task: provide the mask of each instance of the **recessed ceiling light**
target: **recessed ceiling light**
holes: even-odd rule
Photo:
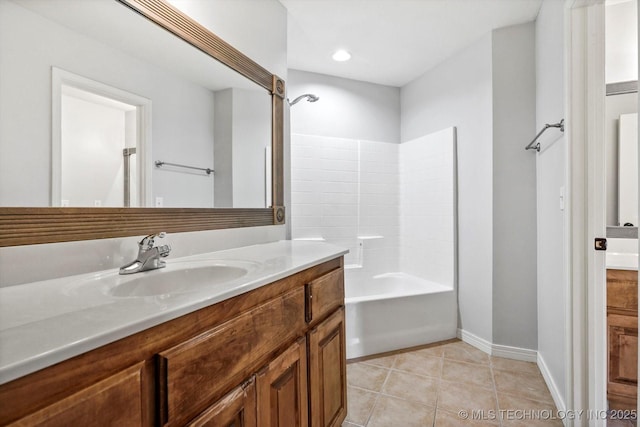
[[[341,49],[339,50],[338,50],[332,55],[332,59],[336,61],[341,62],[347,61],[351,58],[351,54],[345,50]]]

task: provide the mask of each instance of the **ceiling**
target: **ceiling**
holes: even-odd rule
[[[314,72],[399,87],[408,83],[494,29],[535,20],[543,0],[279,0],[289,12],[288,29],[288,67],[292,69]],[[330,56],[339,48],[348,50],[352,55],[352,60],[342,63],[333,61]]]

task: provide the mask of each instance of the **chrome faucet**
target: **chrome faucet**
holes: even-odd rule
[[[152,234],[145,237],[138,243],[139,249],[137,257],[134,261],[121,267],[119,273],[120,275],[131,274],[144,271],[162,268],[166,266],[166,262],[160,259],[162,257],[167,257],[171,251],[171,247],[168,245],[154,246],[154,240],[156,237],[163,238],[166,234],[164,231],[156,234]]]

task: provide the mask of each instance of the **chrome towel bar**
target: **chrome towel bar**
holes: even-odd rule
[[[177,167],[204,171],[208,176],[212,173],[214,173],[214,169],[197,167],[185,165],[159,161],[160,160],[156,161],[155,162],[156,167],[160,167],[164,165],[167,165]]]
[[[551,124],[546,124],[542,129],[534,138],[525,148],[525,150],[535,149],[538,153],[541,147],[539,142],[537,143],[538,138],[549,128],[559,128],[561,132],[564,132],[564,118],[559,123]]]

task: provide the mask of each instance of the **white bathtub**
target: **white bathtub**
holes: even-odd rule
[[[345,276],[347,358],[350,359],[455,338],[457,327],[457,304],[455,292],[452,288],[403,273],[390,273],[379,275],[369,279],[359,279],[347,269]]]

